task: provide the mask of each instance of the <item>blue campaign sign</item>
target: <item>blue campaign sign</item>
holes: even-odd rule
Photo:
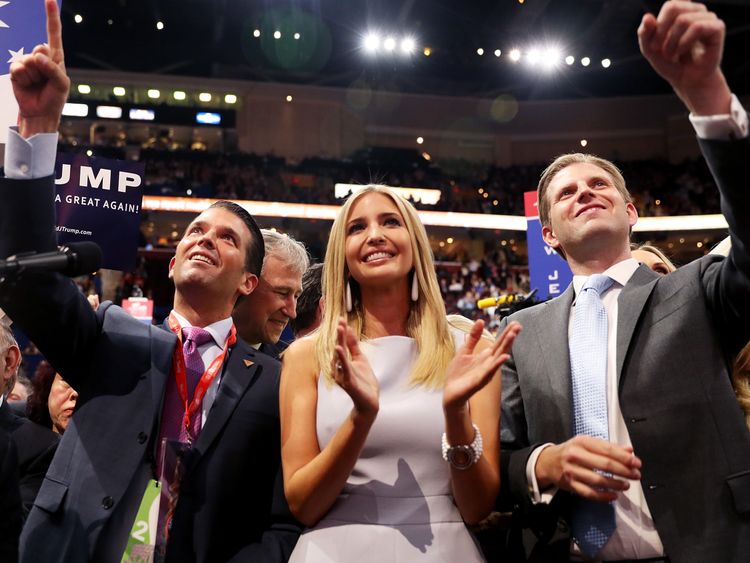
[[[7,126],[16,124],[18,107],[13,94],[9,76],[10,66],[14,61],[32,52],[35,46],[47,42],[45,5],[42,0],[0,0],[0,143],[5,143],[7,135]],[[58,7],[62,2],[58,0]]]
[[[58,240],[60,244],[81,241],[93,241],[101,247],[103,256],[102,266],[109,269],[124,270],[133,269],[136,263],[140,224],[140,214],[142,203],[145,163],[114,160],[75,154],[58,153],[56,165],[56,203]]]
[[[566,261],[560,257],[558,253],[543,241],[542,228],[538,215],[537,204],[537,191],[524,193],[525,213],[527,220],[527,242],[529,267],[531,287],[537,289],[537,299],[544,300],[560,295],[568,286],[572,280],[573,275]]]

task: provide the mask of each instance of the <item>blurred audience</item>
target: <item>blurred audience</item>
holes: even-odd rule
[[[302,291],[297,302],[297,317],[290,320],[290,326],[295,338],[301,338],[317,329],[320,324],[322,318],[324,302],[322,295],[322,285],[323,263],[318,263],[310,266],[302,276]]]
[[[43,360],[38,366],[33,379],[33,393],[28,401],[27,410],[28,418],[32,421],[59,434],[63,434],[75,409],[78,394],[73,388],[69,386],[47,361]]]

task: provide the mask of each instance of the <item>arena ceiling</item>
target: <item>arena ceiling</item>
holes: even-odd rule
[[[533,99],[626,96],[670,92],[650,68],[637,51],[636,29],[644,11],[658,9],[660,2],[632,0],[417,0],[102,0],[63,0],[64,36],[68,66],[78,68],[310,84],[341,87],[352,85],[406,92],[490,96],[509,94],[521,99]],[[745,0],[719,0],[708,3],[728,24],[724,69],[734,90],[740,94],[750,93],[750,3]],[[376,53],[363,49],[364,38],[378,36]],[[401,42],[406,36],[414,41],[411,55],[402,55]],[[544,65],[544,56],[558,56],[557,65]],[[521,60],[514,63],[510,56],[512,49],[520,49]],[[534,48],[540,60],[531,65],[527,57]],[[394,38],[393,52],[384,48],[387,37]],[[605,57],[612,63],[607,69],[600,64]],[[591,59],[588,67],[581,66],[583,56]],[[575,58],[572,65],[564,63],[567,56]]]

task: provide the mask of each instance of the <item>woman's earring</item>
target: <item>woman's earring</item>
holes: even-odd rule
[[[413,275],[412,281],[411,294],[411,300],[414,302],[418,301],[419,293],[418,281],[417,276],[417,272],[415,271]]]
[[[353,307],[352,306],[352,302],[351,289],[350,285],[349,280],[347,280],[345,290],[345,307],[347,312],[351,312]]]

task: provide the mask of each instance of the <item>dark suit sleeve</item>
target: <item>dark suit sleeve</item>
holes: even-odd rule
[[[699,140],[700,146],[719,189],[722,212],[728,223],[732,246],[729,256],[723,262],[707,267],[703,278],[707,301],[716,318],[718,328],[731,355],[735,355],[750,339],[750,301],[747,297],[750,293],[750,223],[746,220],[750,212],[750,187],[748,180],[747,162],[750,157],[750,138],[722,141],[712,140]]]
[[[10,276],[0,283],[0,307],[18,324],[64,378],[76,388],[83,388],[88,374],[88,367],[100,330],[104,311],[97,316],[72,280],[56,274],[25,274]],[[21,252],[46,252],[56,249],[54,198],[54,180],[51,176],[43,179],[19,181],[0,177],[0,260]]]
[[[18,484],[17,467],[17,457],[15,447],[7,432],[0,429],[0,561],[16,561],[18,557],[18,545],[22,522],[22,510]]]
[[[260,541],[247,546],[230,559],[230,563],[251,563],[259,561],[271,563],[283,563],[288,560],[295,546],[303,527],[293,516],[290,511],[284,494],[282,470],[280,466],[274,485],[274,493],[271,510],[271,523],[269,527],[262,535]]]
[[[13,434],[13,440],[17,447],[19,460],[19,482],[21,498],[25,517],[27,516],[33,505],[56,451],[59,441],[59,437],[51,431],[30,421],[25,421]]]

